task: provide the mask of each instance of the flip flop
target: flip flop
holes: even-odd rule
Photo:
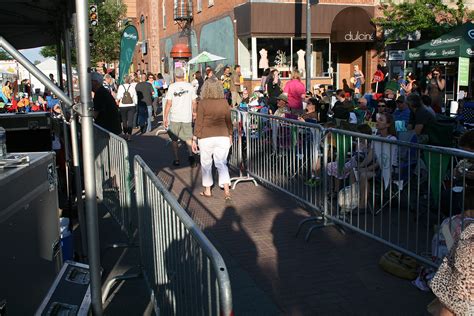
[[[212,194],[209,194],[209,195],[204,192],[201,192],[199,193],[201,197],[202,196],[208,198],[212,197]]]

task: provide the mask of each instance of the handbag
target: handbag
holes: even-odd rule
[[[418,275],[418,264],[416,260],[397,251],[391,250],[393,251],[389,251],[382,256],[379,262],[379,266],[385,271],[393,275],[403,279],[412,280],[416,279]]]

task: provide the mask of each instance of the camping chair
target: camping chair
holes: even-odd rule
[[[389,200],[385,201],[380,196],[379,190],[376,190],[374,202],[381,201],[382,205],[377,208],[375,204],[370,208],[375,215],[377,215],[395,198],[399,198],[411,179],[411,175],[415,174],[418,158],[417,149],[412,147],[404,146],[398,146],[398,166],[394,166],[391,176],[391,186],[384,191],[383,196],[389,196]],[[417,143],[417,137],[415,133],[411,131],[403,132],[398,133],[398,140],[415,144]],[[383,179],[376,179],[381,180],[379,184],[383,186]],[[391,190],[391,192],[384,193],[389,190]]]

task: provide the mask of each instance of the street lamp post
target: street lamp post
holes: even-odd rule
[[[310,91],[311,89],[311,59],[312,55],[311,32],[311,1],[312,3],[317,4],[317,0],[316,1],[306,0],[306,55],[305,53],[306,61],[305,60],[306,68],[305,66],[306,74],[306,90]]]

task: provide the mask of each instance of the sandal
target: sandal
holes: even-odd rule
[[[199,193],[201,197],[202,196],[208,198],[212,197],[212,194],[206,194],[204,191]]]
[[[229,192],[225,193],[224,197],[225,201],[231,201],[232,199],[232,198]]]

